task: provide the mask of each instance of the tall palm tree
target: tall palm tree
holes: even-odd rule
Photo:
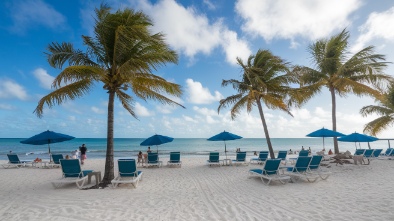
[[[50,43],[46,53],[48,62],[52,67],[62,69],[65,62],[69,64],[55,79],[52,85],[55,90],[42,98],[34,111],[38,117],[42,117],[44,105],[49,107],[79,98],[89,93],[95,83],[103,84],[103,88],[108,94],[107,144],[105,171],[102,183],[106,186],[114,177],[114,162],[113,157],[114,147],[113,143],[114,133],[114,101],[116,96],[124,107],[133,117],[137,118],[134,109],[134,98],[130,93],[144,100],[151,99],[166,104],[183,106],[166,97],[166,94],[180,97],[182,93],[180,85],[169,82],[162,78],[154,75],[150,72],[162,66],[167,62],[177,63],[177,54],[165,44],[164,37],[161,33],[151,34],[148,28],[153,25],[151,21],[145,14],[128,9],[121,10],[111,13],[109,6],[101,5],[99,9],[95,9],[96,19],[94,30],[95,37],[82,36],[83,41],[87,48],[85,52],[74,48],[71,43]]]
[[[348,58],[348,45],[349,33],[345,29],[340,33],[327,39],[319,40],[309,46],[309,51],[312,57],[312,61],[315,66],[314,68],[298,66],[294,68],[294,73],[300,77],[301,86],[309,88],[312,94],[305,99],[307,99],[321,92],[323,87],[327,87],[331,95],[332,111],[332,130],[337,131],[336,116],[336,96],[345,97],[349,94],[354,94],[358,96],[369,95],[367,96],[377,97],[381,94],[380,91],[383,85],[392,79],[389,75],[384,74],[383,71],[388,62],[385,62],[385,56],[380,54],[374,54],[374,46],[369,46],[357,52]],[[339,153],[338,142],[336,137],[334,137],[334,147],[335,153]]]
[[[361,115],[365,117],[369,115],[375,114],[379,116],[379,117],[372,121],[366,124],[364,128],[364,132],[375,136],[382,131],[389,127],[394,125],[394,85],[390,85],[388,92],[384,94],[381,98],[377,99],[378,105],[372,105],[364,106],[360,111]]]
[[[231,117],[233,121],[243,108],[246,107],[247,112],[251,112],[254,105],[257,105],[264,130],[264,132],[271,158],[275,158],[267,126],[262,106],[262,102],[270,109],[279,109],[287,113],[292,116],[288,105],[285,101],[288,95],[290,89],[289,84],[294,83],[294,79],[288,72],[288,66],[289,64],[279,57],[274,55],[268,50],[258,50],[256,54],[249,56],[246,64],[239,58],[237,58],[237,63],[241,66],[243,73],[241,82],[235,79],[227,80],[223,80],[222,86],[232,85],[232,86],[238,93],[221,100],[218,109],[218,114],[221,109],[232,105],[231,110]]]

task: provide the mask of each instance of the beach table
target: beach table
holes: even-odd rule
[[[50,168],[49,165],[50,162],[48,161],[42,161],[38,162],[34,162],[34,166],[38,168],[44,169],[48,169]]]
[[[232,165],[232,160],[230,159],[224,159],[222,160],[221,160],[223,164],[221,165],[225,166],[229,166]]]

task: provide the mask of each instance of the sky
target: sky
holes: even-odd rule
[[[350,34],[348,56],[369,45],[375,46],[375,52],[386,55],[387,62],[394,62],[394,2],[390,0],[329,0],[172,0],[107,0],[107,4],[114,10],[129,8],[146,13],[153,21],[152,33],[162,32],[166,36],[165,41],[180,56],[177,64],[169,63],[153,73],[182,86],[183,96],[175,100],[187,108],[168,106],[149,100],[136,99],[135,109],[138,119],[133,118],[116,100],[114,137],[119,138],[143,138],[158,134],[179,138],[207,138],[225,130],[247,138],[265,138],[264,131],[257,108],[248,114],[245,109],[235,120],[231,119],[229,109],[217,110],[220,100],[236,93],[231,86],[221,87],[222,80],[240,79],[243,70],[236,64],[236,57],[245,60],[260,49],[267,49],[294,65],[314,66],[307,48],[314,41],[337,34],[346,28]],[[26,138],[46,130],[51,130],[81,138],[105,138],[107,129],[107,109],[108,95],[98,83],[87,96],[45,109],[43,118],[38,118],[33,112],[41,98],[52,91],[51,82],[62,70],[52,68],[47,62],[45,54],[47,46],[52,42],[71,42],[75,48],[86,49],[82,42],[82,35],[93,36],[94,11],[102,1],[5,0],[0,2],[0,138]],[[313,131],[323,127],[332,129],[331,116],[331,100],[328,89],[324,88],[321,93],[310,100],[300,108],[290,110],[294,117],[278,110],[264,109],[271,138],[300,138]],[[344,98],[337,98],[337,130],[346,134],[357,132],[362,133],[365,124],[378,116],[363,117],[358,113],[363,106],[375,104],[373,98],[350,95]],[[381,138],[394,138],[392,127],[377,135]],[[384,73],[394,75],[393,64],[389,64]]]

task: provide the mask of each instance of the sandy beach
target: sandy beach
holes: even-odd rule
[[[182,168],[140,168],[144,173],[143,179],[135,189],[130,185],[122,185],[115,189],[110,188],[100,189],[79,190],[75,184],[54,189],[50,182],[61,177],[61,169],[22,168],[18,169],[0,169],[1,183],[0,220],[392,220],[394,216],[392,205],[394,175],[394,160],[373,160],[370,165],[339,165],[331,164],[331,176],[326,180],[319,180],[314,183],[300,182],[283,185],[276,182],[269,186],[264,185],[259,178],[248,178],[247,171],[252,168],[262,168],[258,165],[210,167],[206,165],[206,157],[184,157]],[[104,170],[104,159],[88,159],[82,169]],[[162,158],[164,163],[169,159]]]

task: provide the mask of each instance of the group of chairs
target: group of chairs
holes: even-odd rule
[[[38,163],[42,163],[41,162],[29,161],[22,161],[20,160],[18,155],[16,154],[7,154],[8,160],[8,162],[4,164],[2,164],[3,168],[18,168],[31,166],[33,167],[37,165]],[[47,166],[48,167],[60,167],[60,160],[63,159],[64,159],[62,154],[51,154],[52,161],[49,162]]]
[[[155,153],[151,152],[147,154],[147,158],[145,162],[139,162],[137,163],[141,163],[142,167],[145,164],[146,167],[153,167],[151,166],[161,167],[163,163],[159,159],[158,153]],[[170,158],[168,162],[167,161],[167,166],[177,166],[181,167],[182,166],[182,162],[180,159],[180,152],[170,152]]]
[[[249,174],[249,178],[254,177],[260,177],[263,183],[269,185],[273,181],[278,181],[283,184],[287,183],[289,181],[295,182],[301,178],[303,178],[309,182],[315,182],[319,177],[323,180],[327,179],[330,175],[330,171],[325,171],[319,166],[324,156],[316,155],[312,156],[299,156],[293,166],[281,165],[283,159],[279,158],[273,159],[267,159],[264,163],[263,169],[250,169],[248,173]]]
[[[236,157],[236,159],[230,159],[220,160],[219,157],[219,152],[210,152],[209,157],[208,161],[207,159],[207,164],[210,166],[215,165],[219,166],[224,165],[228,162],[225,161],[227,161],[230,163],[226,165],[248,165],[248,163],[246,161],[246,152],[237,152]]]

